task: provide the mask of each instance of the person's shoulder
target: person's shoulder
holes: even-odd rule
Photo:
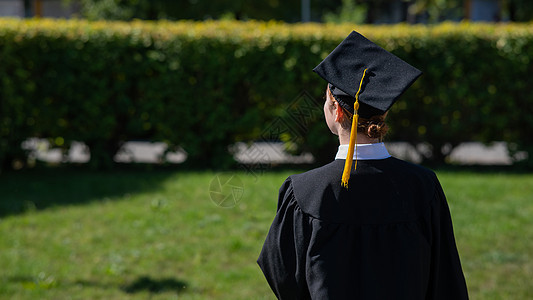
[[[299,174],[294,174],[287,177],[281,185],[279,191],[278,207],[277,208],[278,212],[284,207],[288,207],[295,204],[305,213],[312,216],[316,215],[312,213],[307,208],[309,203],[317,203],[316,200],[321,198],[314,196],[321,190],[323,190],[324,178],[336,174],[332,169],[336,169],[333,162],[328,164]]]
[[[339,183],[341,178],[344,165],[344,161],[340,160],[335,160],[327,164],[310,170],[303,173],[292,175],[288,178],[291,180],[293,187],[298,194],[302,195],[302,197],[306,197],[306,194],[314,193],[328,187],[330,185],[335,182]]]
[[[432,180],[436,180],[436,175],[434,171],[426,167],[410,162],[399,159],[391,156],[388,160],[392,167],[397,170],[403,172],[407,175],[411,175],[419,177],[426,178]]]
[[[338,197],[338,193],[340,192],[342,171],[345,162],[341,160],[334,160],[332,162],[317,168],[299,174],[291,175],[287,180],[291,186],[291,191],[294,195],[296,201],[303,212],[316,218],[320,218],[318,211],[322,204]]]
[[[426,200],[433,199],[436,193],[442,189],[436,173],[432,170],[423,166],[410,162],[391,157],[389,162],[393,171],[395,179],[394,179],[399,185],[410,189],[414,188],[419,194],[423,194]]]
[[[317,180],[323,181],[329,179],[333,179],[338,177],[338,171],[339,167],[344,167],[344,162],[340,160],[335,160],[327,164],[307,171],[299,174],[290,175],[289,179],[293,181],[293,182],[297,182],[306,181],[310,183]]]

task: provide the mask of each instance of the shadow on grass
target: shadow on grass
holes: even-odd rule
[[[154,279],[148,276],[140,276],[130,284],[120,287],[120,290],[129,294],[144,292],[154,293],[173,292],[181,294],[187,291],[188,284],[184,281],[172,278]],[[16,276],[10,277],[6,280],[10,283],[20,284],[24,289],[49,289],[54,288],[60,285],[80,285],[87,288],[94,288],[109,289],[114,288],[113,284],[109,284],[92,281],[81,280],[77,280],[73,282],[58,282],[52,277],[43,273],[36,276]]]
[[[0,218],[30,211],[36,211],[58,206],[86,204],[95,201],[111,201],[117,197],[122,197],[133,194],[157,190],[171,176],[175,176],[177,170],[149,170],[136,168],[115,170],[106,172],[72,168],[47,168],[45,169],[35,169],[2,173],[0,177]]]
[[[185,291],[187,287],[187,283],[183,281],[172,278],[157,279],[153,279],[148,276],[141,276],[129,285],[122,287],[122,290],[128,293],[148,292],[153,293],[169,292],[170,291],[178,293],[181,293]]]

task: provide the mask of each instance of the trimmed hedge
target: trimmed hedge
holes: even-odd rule
[[[167,142],[171,148],[181,147],[188,152],[187,164],[202,167],[225,167],[233,162],[227,148],[235,142],[261,139],[277,118],[288,114],[286,109],[302,90],[315,97],[320,112],[325,83],[311,71],[353,28],[425,72],[393,108],[388,118],[392,131],[388,139],[430,144],[434,150],[428,158],[442,161],[449,150],[463,141],[508,141],[517,150],[533,151],[533,143],[528,133],[533,127],[533,62],[533,24],[443,24],[436,26],[368,26],[305,24],[293,25],[271,22],[185,22],[90,22],[79,20],[26,20],[0,19],[0,160],[5,165],[18,158],[25,159],[19,144],[28,137],[48,137],[54,144],[67,150],[71,141],[83,141],[90,147],[92,164],[98,167],[110,166],[114,154],[123,142],[137,139]],[[304,132],[288,130],[279,137],[298,151],[311,150],[320,161],[330,159],[336,142],[319,116],[310,120]]]

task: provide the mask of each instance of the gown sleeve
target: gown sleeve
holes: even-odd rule
[[[299,207],[295,199],[291,182],[289,177],[280,188],[278,203],[277,213],[271,226],[259,257],[257,261],[272,290],[278,299],[310,299],[305,279],[305,251],[307,242],[305,233],[309,224],[305,216]]]
[[[444,193],[440,184],[437,179],[437,186],[431,209],[432,227],[431,231],[432,241],[432,257],[431,262],[428,295],[427,299],[441,300],[454,299],[459,300],[468,299],[467,289],[455,241],[449,208]]]

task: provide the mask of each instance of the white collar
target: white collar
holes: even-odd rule
[[[387,158],[391,156],[385,147],[384,143],[374,143],[370,144],[357,144],[357,146],[354,150],[354,159],[361,160],[376,160],[383,159]],[[346,159],[348,152],[349,145],[345,144],[339,146],[335,159]]]

